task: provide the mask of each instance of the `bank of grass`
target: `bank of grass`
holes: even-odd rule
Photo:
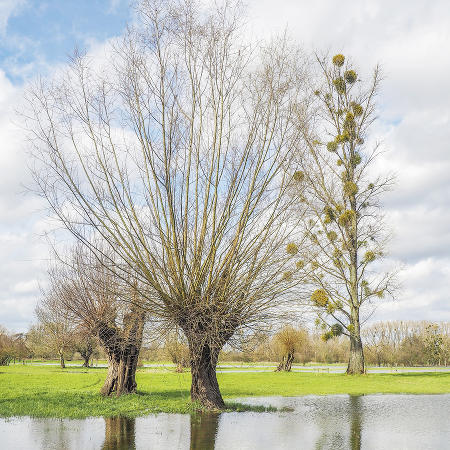
[[[103,398],[98,393],[106,374],[106,370],[102,368],[84,369],[71,367],[64,370],[53,366],[32,366],[15,365],[7,367],[0,367],[0,416],[6,417],[27,415],[37,417],[55,417],[82,418],[92,416],[123,416],[134,417],[152,413],[164,412],[189,413],[198,409],[198,405],[192,405],[189,399],[190,376],[188,372],[179,374],[168,371],[157,373],[143,369],[139,370],[137,375],[138,393],[118,398]],[[280,373],[222,373],[218,375],[222,393],[230,410],[256,410],[235,402],[236,397],[271,396],[297,396],[306,395],[396,393],[427,394],[450,393],[450,373],[424,373],[374,374],[359,376],[349,376],[342,374]]]

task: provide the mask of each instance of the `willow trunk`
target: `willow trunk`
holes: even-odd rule
[[[192,381],[191,384],[191,400],[200,402],[206,409],[223,409],[225,406],[220,390],[216,374],[216,368],[220,349],[213,347],[206,343],[198,345],[194,340],[188,338],[190,351],[190,361]]]
[[[131,314],[126,318],[123,331],[115,327],[111,327],[106,324],[100,324],[98,333],[99,338],[108,355],[108,370],[106,379],[103,386],[100,391],[102,395],[109,396],[114,394],[117,396],[136,392],[137,385],[135,377],[142,342],[143,330],[145,318],[144,314]]]
[[[85,355],[87,354],[83,354],[80,356],[82,356],[84,363],[83,361],[82,367],[90,368],[90,358],[91,354]]]
[[[294,353],[290,351],[287,355],[283,356],[282,360],[277,367],[276,372],[282,371],[286,371],[287,372],[291,371],[292,365],[294,358]]]
[[[115,354],[113,353],[108,355],[108,370],[106,379],[103,386],[100,391],[102,395],[109,396],[114,394],[117,396],[136,392],[137,384],[135,378],[136,371],[138,362],[139,352],[131,351],[124,354]]]

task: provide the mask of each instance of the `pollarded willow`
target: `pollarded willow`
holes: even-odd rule
[[[40,194],[44,196],[61,223],[92,252],[101,253],[104,248],[114,255],[107,267],[123,280],[136,280],[149,312],[171,327],[182,329],[188,341],[192,378],[191,397],[208,407],[224,407],[215,372],[219,351],[238,329],[256,326],[294,308],[288,291],[298,280],[298,270],[284,248],[298,221],[287,214],[290,198],[284,194],[292,180],[285,170],[301,135],[296,123],[304,92],[305,59],[282,39],[262,47],[245,45],[239,20],[241,9],[228,3],[207,11],[192,1],[166,1],[142,0],[137,3],[137,22],[114,47],[113,58],[99,69],[89,56],[75,55],[69,69],[52,80],[39,82],[29,93],[29,127],[34,133],[35,178]]]

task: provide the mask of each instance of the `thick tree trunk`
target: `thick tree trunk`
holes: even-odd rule
[[[210,347],[210,345],[205,343],[200,345],[188,337],[189,342],[191,371],[192,380],[191,389],[191,400],[200,402],[205,408],[212,409],[223,409],[225,405],[221,394],[216,375],[216,368],[220,349]]]
[[[349,361],[347,369],[347,374],[365,374],[365,365],[364,360],[363,347],[362,342],[360,336],[350,335],[350,354]]]
[[[275,371],[277,372],[282,371],[287,371],[287,372],[291,371],[292,364],[294,359],[294,353],[289,352],[287,355],[283,356],[282,360]]]
[[[359,308],[353,306],[351,313],[351,322],[352,328],[350,331],[350,352],[349,361],[347,369],[347,374],[365,374],[365,366],[363,350],[363,346],[361,338],[360,322],[359,315]]]
[[[84,361],[82,365],[82,367],[90,368],[90,359],[93,353],[93,349],[90,346],[86,348],[78,348],[78,352],[79,352]]]
[[[126,355],[120,355],[112,354],[108,355],[108,368],[107,377],[103,386],[100,391],[102,395],[109,396],[113,394],[117,396],[124,394],[135,393],[136,391],[137,385],[135,377],[139,352]]]
[[[83,360],[82,367],[90,368],[90,359],[94,351],[95,346],[92,340],[92,336],[86,332],[88,330],[84,330],[84,334],[80,336],[80,341],[75,348],[79,353]]]
[[[358,214],[355,195],[353,193],[350,198],[351,209],[354,213],[351,227],[349,231],[351,248],[350,255],[350,280],[351,322],[352,329],[350,331],[350,355],[347,370],[347,374],[361,374],[365,373],[363,349],[361,338],[360,327],[359,309],[361,304],[361,299],[359,295],[358,282],[358,222],[357,218]],[[353,165],[351,165],[350,180],[354,180],[354,174]],[[353,149],[352,156],[353,158]]]
[[[142,342],[143,330],[145,319],[145,315],[140,312],[134,312],[124,319],[124,328],[121,332],[115,327],[111,327],[104,323],[100,324],[98,328],[98,336],[108,355],[108,368],[107,377],[103,386],[100,391],[101,395],[109,396],[114,394],[117,396],[136,392],[137,385],[135,377]]]

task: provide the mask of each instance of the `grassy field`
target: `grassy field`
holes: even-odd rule
[[[55,366],[45,366],[14,365],[7,367],[0,367],[0,416],[6,417],[27,415],[38,417],[59,417],[82,418],[92,416],[127,416],[132,417],[159,412],[173,412],[186,413],[195,411],[196,405],[191,404],[189,399],[190,373],[177,374],[168,370],[159,373],[146,369],[139,370],[137,375],[138,393],[120,398],[102,398],[98,393],[106,374],[106,369],[101,368],[85,369],[70,367],[63,370]],[[373,374],[360,376],[349,376],[341,374],[285,373],[223,373],[218,375],[222,393],[228,406],[235,410],[247,410],[245,406],[234,403],[233,399],[240,397],[265,396],[287,396],[340,394],[402,393],[425,394],[450,393],[450,373]]]

